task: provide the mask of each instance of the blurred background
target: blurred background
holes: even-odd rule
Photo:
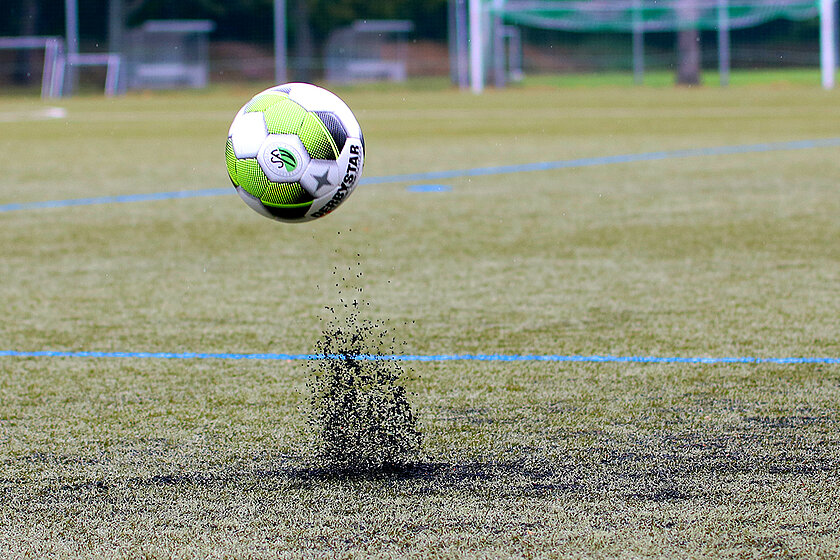
[[[729,69],[819,68],[821,60],[820,0],[609,0],[534,2],[493,0],[259,0],[3,0],[0,9],[0,89],[5,92],[38,91],[47,98],[90,89],[114,94],[133,89],[193,87],[236,81],[321,81],[332,82],[432,80],[468,87],[471,56],[479,56],[488,84],[498,86],[536,76],[616,72],[631,75],[638,84],[652,73],[665,72],[681,83],[701,83],[703,71],[720,72],[724,82]],[[470,52],[471,23],[481,26],[481,52]],[[830,0],[831,10],[837,12],[836,1]],[[836,35],[837,17],[830,23]]]

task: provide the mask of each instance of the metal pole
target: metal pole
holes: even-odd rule
[[[286,0],[274,0],[274,44],[275,66],[275,84],[284,84],[287,80],[287,52],[286,47],[287,43],[286,34]]]
[[[125,55],[125,17],[124,0],[109,0],[108,23],[108,36],[109,52],[120,56],[120,62],[116,64],[117,72],[115,79],[115,83],[116,93],[122,93],[126,89],[122,86],[126,82],[125,69],[123,62],[127,58]]]
[[[493,14],[492,19],[493,45],[493,60],[494,86],[497,88],[503,88],[506,84],[506,74],[505,39],[502,19],[499,15]]]
[[[468,9],[467,0],[456,0],[456,20],[458,59],[459,88],[464,89],[468,89],[470,84],[469,65],[469,40],[468,17]]]
[[[108,19],[108,48],[110,53],[116,53],[121,54],[123,50],[124,18],[124,0],[110,0],[109,4]]]
[[[469,45],[467,18],[467,0],[449,0],[449,25],[450,61],[451,75],[453,83],[461,89],[469,89],[469,57],[468,53]]]
[[[75,90],[78,84],[78,71],[73,65],[79,52],[79,36],[78,13],[78,7],[77,0],[65,0],[65,16],[66,32],[67,54],[66,58],[67,64],[67,73],[68,93],[72,94]]]
[[[482,92],[484,88],[484,74],[483,43],[484,35],[482,31],[482,11],[481,0],[469,0],[469,43],[470,65],[470,79],[472,92],[477,94]]]
[[[728,0],[718,0],[718,56],[720,84],[723,87],[729,86],[731,53],[729,28],[728,5]]]
[[[644,25],[643,14],[641,8],[641,0],[634,0],[633,5],[633,43],[632,48],[634,83],[637,85],[642,85],[644,80]]]
[[[456,12],[457,8],[455,0],[448,0],[447,5],[447,40],[449,60],[450,80],[453,85],[457,85],[459,82],[458,66],[457,29],[457,17]]]
[[[834,0],[820,0],[820,47],[821,77],[822,87],[825,89],[833,89],[835,84],[836,64],[836,42],[834,18]]]

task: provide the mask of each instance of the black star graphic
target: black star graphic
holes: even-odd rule
[[[331,184],[328,178],[329,170],[328,168],[321,176],[315,175],[317,174],[312,173],[312,177],[317,181],[317,185],[315,189],[316,192],[326,185]]]

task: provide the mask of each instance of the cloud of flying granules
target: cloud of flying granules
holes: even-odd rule
[[[310,376],[307,383],[310,393],[308,422],[314,431],[314,458],[318,467],[335,471],[370,472],[406,467],[416,457],[422,444],[422,435],[409,401],[409,396],[402,382],[404,371],[399,361],[376,358],[395,354],[397,339],[383,322],[361,318],[361,310],[369,306],[361,301],[361,288],[355,286],[353,297],[345,298],[341,291],[349,278],[360,279],[362,274],[351,270],[345,276],[334,270],[339,290],[339,306],[326,308],[328,316],[322,319],[325,325],[314,350],[322,358],[309,362]]]

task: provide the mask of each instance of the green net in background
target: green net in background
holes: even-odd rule
[[[723,22],[731,29],[753,27],[775,19],[805,20],[817,17],[819,13],[818,3],[814,0],[584,0],[548,0],[544,1],[522,0],[503,0],[490,3],[490,13],[500,16],[507,22],[538,28],[568,31],[647,31],[652,32],[673,31],[686,28],[717,29]]]

